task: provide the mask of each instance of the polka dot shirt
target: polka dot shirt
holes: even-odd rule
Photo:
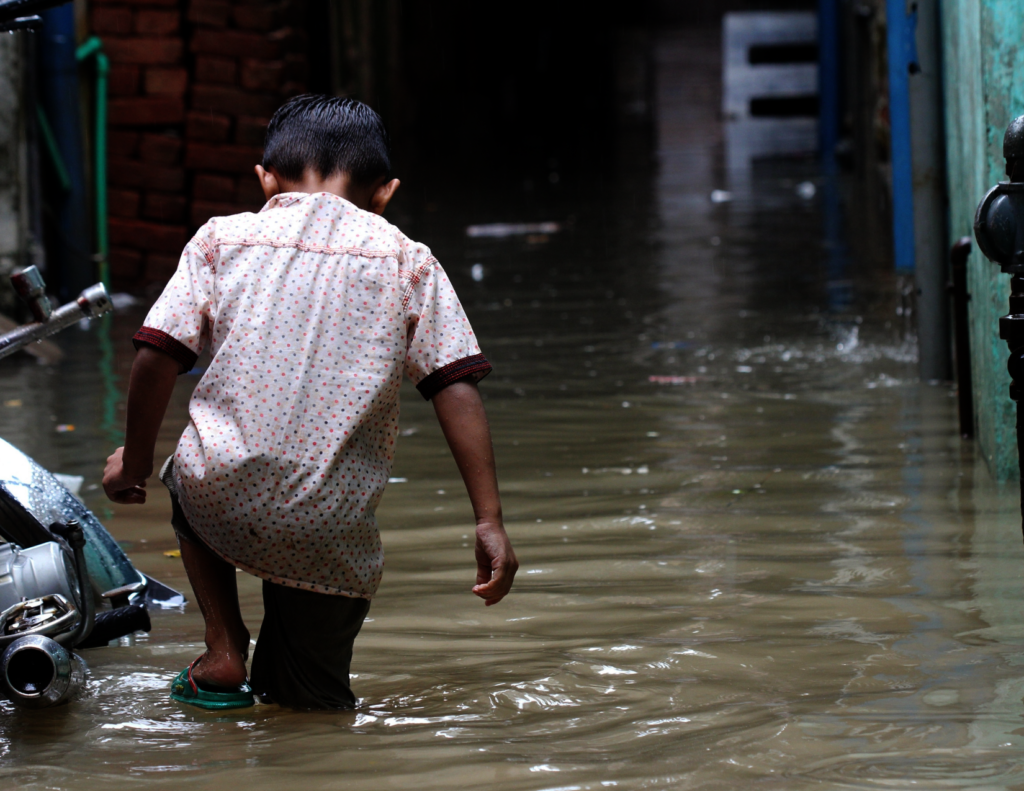
[[[443,269],[425,246],[413,242],[385,220],[329,193],[288,193],[274,197],[260,213],[211,219],[186,246],[177,270],[133,340],[169,353],[186,372],[208,346],[213,357],[189,401],[189,422],[174,453],[175,480],[182,508],[193,529],[216,553],[243,570],[276,583],[324,593],[371,598],[380,583],[384,557],[374,513],[391,472],[398,429],[400,383],[404,372],[427,399],[453,381],[483,378],[490,370],[462,307]]]

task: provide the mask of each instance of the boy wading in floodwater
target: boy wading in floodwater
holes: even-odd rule
[[[261,212],[211,219],[186,246],[177,270],[134,338],[137,351],[129,387],[125,444],[108,459],[103,481],[106,494],[118,504],[144,503],[155,443],[178,374],[191,370],[199,354],[209,346],[213,358],[190,399],[188,426],[159,476],[172,493],[173,521],[186,571],[206,624],[206,652],[173,680],[172,698],[206,708],[252,706],[254,693],[293,708],[350,708],[356,700],[348,684],[352,647],[382,576],[383,554],[374,513],[389,477],[398,430],[399,388],[404,372],[432,404],[466,485],[476,516],[477,595],[491,606],[508,594],[518,565],[503,523],[488,425],[476,382],[491,371],[447,276],[431,253],[380,217],[400,183],[391,177],[387,135],[378,114],[358,101],[305,95],[282,105],[268,126],[263,165],[255,167],[268,202]],[[262,578],[265,615],[252,663],[250,688],[245,671],[250,637],[239,612],[235,567]]]

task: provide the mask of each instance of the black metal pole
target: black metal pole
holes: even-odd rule
[[[970,236],[963,236],[953,245],[950,256],[951,266],[951,289],[953,301],[953,310],[955,341],[955,363],[957,387],[959,422],[961,437],[970,440],[974,435],[974,414],[968,316],[968,302],[970,298],[967,283],[967,260],[972,248]]]
[[[1024,529],[1024,404],[1022,400],[1024,396],[1024,277],[1015,273],[1011,280],[1010,309],[1008,314],[1000,318],[1000,336],[1007,344],[1010,350],[1007,368],[1012,379],[1009,396],[1016,402],[1017,408],[1016,430],[1020,471],[1022,529]]]
[[[1011,292],[1009,300],[1009,313],[999,319],[999,337],[1006,342],[1010,351],[1007,368],[1011,378],[1010,397],[1016,402],[1017,410],[1016,428],[1020,474],[1022,526],[1024,528],[1024,411],[1024,289],[1024,116],[1019,116],[1010,123],[1004,136],[1003,149],[1008,180],[1000,182],[989,190],[979,205],[976,213],[974,227],[976,239],[983,254],[1001,267],[1003,273],[1011,275]]]

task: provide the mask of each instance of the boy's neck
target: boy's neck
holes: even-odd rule
[[[382,176],[369,184],[357,182],[344,172],[336,173],[326,178],[321,176],[313,169],[307,169],[299,180],[283,179],[275,169],[266,170],[260,165],[256,165],[254,171],[259,180],[265,197],[269,201],[274,196],[282,193],[295,192],[313,194],[325,192],[339,196],[360,209],[382,215],[388,204],[400,185],[399,180]]]
[[[315,171],[307,170],[301,180],[291,181],[279,179],[280,188],[281,192],[295,192],[311,194],[326,192],[343,198],[363,210],[369,210],[374,187],[361,187],[353,182],[347,174],[339,172],[327,178],[320,177]]]

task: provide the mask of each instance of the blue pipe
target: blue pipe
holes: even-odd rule
[[[839,139],[841,110],[840,103],[841,90],[839,0],[818,0],[819,78],[819,141],[822,160],[826,170],[830,172],[834,169],[836,147]]]
[[[85,176],[74,11],[72,3],[42,12],[44,25],[39,34],[39,99],[50,122],[56,147],[65,165],[69,179],[69,190],[56,194],[51,189],[45,198],[54,222],[53,230],[46,234],[49,269],[55,276],[49,281],[57,290],[61,303],[70,299],[94,282],[94,264],[92,258],[92,236]]]
[[[913,179],[909,82],[909,70],[917,64],[916,42],[917,12],[907,13],[905,0],[887,0],[887,32],[892,179],[894,262],[897,272],[908,273],[915,269]]]

